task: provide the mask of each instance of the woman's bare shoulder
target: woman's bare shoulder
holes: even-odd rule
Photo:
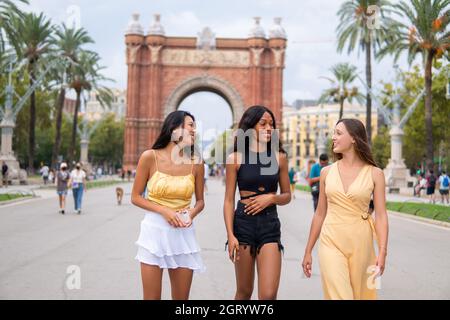
[[[242,158],[242,154],[239,152],[231,152],[227,157],[227,164],[240,164]]]
[[[285,161],[289,158],[287,158],[287,154],[284,152],[278,152],[278,159],[281,161]]]
[[[331,164],[327,166],[323,168],[322,167],[321,174],[320,173],[321,177],[323,174],[324,178],[328,173],[330,170],[332,166],[332,164]]]
[[[148,150],[145,150],[141,155],[139,159],[139,164],[141,167],[145,167],[150,169],[152,167],[155,165],[155,156],[153,148]]]
[[[155,157],[154,156],[154,152],[156,152],[152,149],[148,149],[143,152],[142,153],[140,157],[142,159],[147,159]]]
[[[374,181],[384,181],[385,177],[384,178],[384,173],[382,169],[375,166],[372,166],[372,177]]]

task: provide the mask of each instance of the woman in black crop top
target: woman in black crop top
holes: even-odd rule
[[[227,232],[229,257],[235,264],[236,282],[237,286],[235,300],[251,299],[254,285],[255,261],[258,267],[258,299],[276,299],[279,284],[281,269],[281,252],[283,248],[281,243],[280,222],[278,218],[276,206],[288,204],[291,198],[288,171],[287,157],[281,145],[274,116],[270,109],[263,106],[253,106],[246,110],[240,122],[235,139],[233,152],[227,157],[226,172],[226,188],[224,206],[224,218]],[[235,209],[235,198],[236,184],[239,188],[240,198]],[[279,185],[280,193],[276,194]]]

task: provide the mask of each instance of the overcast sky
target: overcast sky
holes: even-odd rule
[[[297,99],[316,99],[324,88],[328,87],[328,81],[318,77],[329,75],[329,68],[334,64],[340,62],[350,62],[356,65],[364,77],[364,54],[358,55],[337,54],[335,30],[338,23],[336,13],[343,0],[213,0],[209,1],[195,0],[95,0],[30,0],[30,5],[25,8],[38,12],[42,11],[56,23],[67,21],[68,9],[75,4],[80,10],[81,24],[89,33],[96,42],[91,47],[101,55],[106,76],[116,80],[115,87],[126,89],[126,75],[124,33],[133,12],[141,13],[141,22],[146,32],[153,21],[153,14],[159,13],[167,36],[194,36],[206,26],[210,27],[217,37],[231,37],[246,38],[253,23],[253,17],[258,16],[262,17],[261,23],[267,34],[274,17],[282,17],[282,24],[288,36],[286,67],[284,74],[284,100],[290,103]],[[223,128],[225,120],[231,121],[229,107],[218,97],[210,97],[214,94],[200,93],[190,98],[191,102],[185,101],[182,107],[190,105],[197,105],[199,118],[208,123],[207,128]],[[373,81],[376,85],[381,80],[389,80],[393,77],[392,59],[388,58],[380,62],[373,62]],[[198,107],[213,99],[219,105],[213,114]],[[400,66],[404,69],[409,68],[404,59],[400,59]]]

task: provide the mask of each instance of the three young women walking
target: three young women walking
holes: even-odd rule
[[[333,155],[336,162],[322,170],[320,178],[320,194],[302,264],[305,275],[311,278],[313,246],[320,237],[319,260],[324,297],[328,299],[376,299],[376,288],[374,276],[383,274],[387,252],[388,228],[385,200],[385,182],[383,173],[374,162],[368,142],[364,125],[357,119],[342,119],[337,123],[333,137]],[[188,299],[194,272],[205,271],[196,237],[193,221],[204,208],[204,164],[194,151],[195,118],[186,111],[174,111],[165,119],[161,132],[151,150],[145,151],[140,157],[132,192],[132,203],[146,210],[137,242],[138,248],[136,259],[140,262],[144,299],[160,299],[163,269],[168,269],[173,299]],[[223,211],[227,234],[228,256],[234,264],[236,283],[235,299],[250,299],[253,293],[255,272],[258,276],[258,299],[276,299],[280,280],[282,260],[281,226],[276,206],[289,204],[291,198],[287,158],[279,139],[274,116],[270,109],[263,106],[254,106],[247,109],[240,121],[232,152],[227,158],[226,169],[226,187]],[[376,218],[374,222],[369,205],[373,196]],[[236,186],[239,190],[240,199],[235,206]],[[374,249],[374,234],[378,244],[377,255]],[[191,199],[195,192],[195,205],[191,207]]]

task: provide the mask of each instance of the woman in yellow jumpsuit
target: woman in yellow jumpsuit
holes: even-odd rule
[[[312,273],[312,250],[320,235],[320,241],[318,254],[321,273],[322,285],[325,299],[354,299],[361,300],[376,299],[380,280],[375,278],[383,275],[387,250],[388,224],[385,201],[385,183],[383,171],[377,168],[372,156],[364,126],[361,121],[354,119],[342,119],[337,123],[333,137],[333,156],[337,161],[321,171],[319,203],[312,222],[308,243],[306,247],[302,267],[306,276],[310,277]],[[373,195],[376,216],[375,223],[369,212],[369,203]],[[378,244],[378,255],[376,255],[374,248],[374,238]]]

